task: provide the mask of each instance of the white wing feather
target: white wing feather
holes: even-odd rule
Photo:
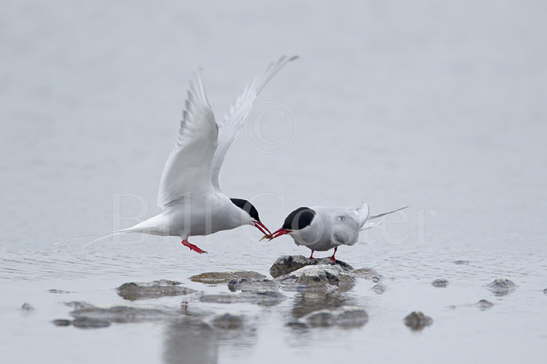
[[[369,207],[367,203],[362,203],[362,204],[359,208],[355,210],[357,214],[359,225],[361,229],[364,226],[370,215],[370,211]]]
[[[198,72],[190,85],[184,107],[182,120],[180,124],[176,145],[168,158],[161,177],[158,196],[158,206],[163,207],[192,193],[206,193],[213,190],[211,182],[212,161],[217,146],[218,128],[202,82]]]
[[[215,188],[220,190],[219,176],[223,161],[227,152],[251,111],[256,98],[271,79],[289,62],[298,58],[298,56],[287,57],[283,55],[280,59],[270,64],[263,75],[259,77],[255,77],[231,107],[223,122],[219,124],[218,146],[213,159],[212,183]]]

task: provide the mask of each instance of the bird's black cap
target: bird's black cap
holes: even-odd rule
[[[232,203],[243,210],[247,212],[254,220],[259,221],[260,221],[259,215],[257,209],[248,201],[244,199],[232,198],[231,199]]]
[[[306,207],[300,207],[290,213],[286,218],[282,227],[282,229],[295,230],[299,230],[305,228],[311,224],[316,213],[313,209]]]

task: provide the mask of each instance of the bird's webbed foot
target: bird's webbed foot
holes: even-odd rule
[[[192,251],[194,251],[200,254],[207,253],[207,251],[203,250],[196,245],[188,242],[187,240],[182,240],[181,243],[182,245],[187,247]]]

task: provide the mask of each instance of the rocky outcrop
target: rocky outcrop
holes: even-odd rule
[[[338,260],[335,262],[331,261],[330,258],[314,258],[310,259],[301,255],[297,255],[295,256],[282,256],[276,260],[270,269],[270,273],[272,277],[276,278],[290,273],[302,268],[306,266],[315,265],[326,265],[337,266],[348,272],[353,270],[353,267],[346,263],[342,261]]]
[[[279,276],[275,279],[281,284],[281,288],[288,290],[313,289],[327,291],[334,289],[344,291],[351,289],[354,285],[355,279],[346,269],[338,265],[324,264],[308,265],[285,275]]]

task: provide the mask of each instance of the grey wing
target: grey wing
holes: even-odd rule
[[[291,57],[283,56],[278,60],[270,64],[265,72],[261,77],[257,77],[249,84],[231,107],[223,122],[220,123],[219,127],[218,148],[215,153],[213,163],[212,182],[216,189],[220,189],[219,178],[221,168],[226,154],[229,148],[235,139],[252,109],[254,102],[256,98],[271,79],[289,62],[299,58],[296,56]]]
[[[353,212],[349,212],[341,213],[336,214],[332,223],[332,240],[335,245],[352,245],[356,243],[358,239],[360,227],[360,223]]]

